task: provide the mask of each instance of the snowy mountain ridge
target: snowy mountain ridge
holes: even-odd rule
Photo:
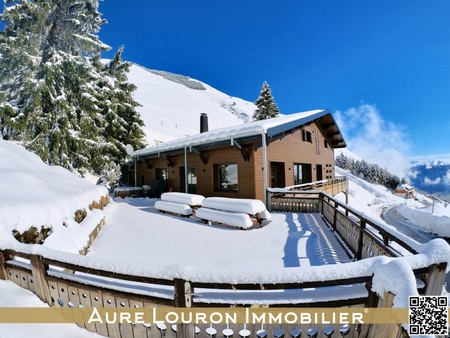
[[[450,159],[445,159],[439,160],[441,159],[434,159],[428,160],[422,159],[424,160],[412,160],[411,162],[411,166],[413,167],[420,166],[424,166],[429,169],[433,167],[442,166],[446,166],[450,165]]]
[[[157,70],[151,70],[133,63],[128,74],[129,82],[135,84],[137,89],[134,93],[134,98],[142,105],[136,109],[140,114],[145,124],[144,130],[146,134],[148,144],[151,145],[199,133],[199,122],[201,113],[207,113],[209,120],[209,130],[250,122],[256,107],[253,103],[239,98],[230,96],[217,90],[203,82],[185,76]],[[255,98],[259,94],[255,88]]]

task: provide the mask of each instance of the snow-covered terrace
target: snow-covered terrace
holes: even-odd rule
[[[153,206],[155,199],[117,199],[104,210],[108,222],[86,256],[75,255],[37,245],[29,246],[17,243],[7,248],[22,252],[21,257],[31,258],[31,274],[29,264],[20,260],[7,261],[5,273],[21,286],[35,288],[28,282],[42,271],[48,283],[48,294],[40,293],[40,297],[55,306],[76,306],[93,307],[111,306],[121,307],[165,305],[184,307],[188,304],[208,306],[252,305],[282,305],[309,306],[319,304],[331,306],[355,305],[362,306],[378,306],[378,297],[382,297],[385,307],[407,307],[409,295],[418,295],[417,287],[427,290],[428,286],[417,280],[412,270],[421,270],[420,274],[437,273],[442,275],[441,265],[448,261],[449,249],[445,240],[435,240],[425,245],[415,244],[416,254],[397,259],[381,256],[350,262],[348,254],[322,219],[321,213],[304,214],[295,212],[273,213],[273,221],[264,227],[246,231],[204,224],[199,219],[184,219],[178,216],[158,213]],[[108,335],[108,325],[87,328],[103,335]],[[428,277],[434,292],[442,286],[439,278]],[[36,263],[35,254],[52,267],[48,270]],[[390,332],[399,338],[401,333],[393,326]],[[149,327],[139,327],[146,332],[158,332]],[[75,275],[64,272],[60,268],[76,271]],[[393,301],[386,298],[389,292],[395,295]],[[193,287],[188,293],[185,281]],[[167,330],[168,337],[176,336]]]

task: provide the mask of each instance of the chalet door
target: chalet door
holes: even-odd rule
[[[312,165],[310,164],[302,164],[303,180],[302,184],[303,183],[311,183],[312,181]]]
[[[317,181],[319,181],[323,180],[323,173],[322,175],[323,171],[322,166],[321,164],[317,164],[316,167],[316,173]]]
[[[283,188],[286,186],[285,179],[285,166],[284,162],[270,162],[271,173],[271,187],[274,188]]]
[[[194,166],[188,166],[188,187],[187,192],[190,193],[196,193],[197,181],[196,167]],[[179,174],[180,180],[180,184],[181,192],[186,192],[186,188],[185,183],[186,183],[185,178],[185,167],[181,166],[179,170],[180,170],[180,176]]]

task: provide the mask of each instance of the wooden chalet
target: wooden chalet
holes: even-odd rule
[[[167,190],[200,194],[206,196],[218,196],[238,198],[254,198],[265,201],[265,193],[268,187],[284,187],[335,178],[334,157],[334,149],[347,146],[330,112],[326,110],[315,110],[229,127],[206,131],[199,134],[148,147],[134,152],[133,156],[137,171],[130,172],[130,182],[138,186],[149,185],[156,180],[163,181]],[[203,124],[207,126],[206,114],[202,114]]]

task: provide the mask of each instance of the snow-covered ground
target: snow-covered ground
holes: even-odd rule
[[[103,187],[94,185],[68,171],[58,166],[48,166],[38,157],[17,144],[0,140],[0,245],[14,241],[12,230],[23,232],[33,226],[39,229],[43,226],[51,229],[52,233],[49,238],[45,241],[44,246],[76,253],[86,245],[90,233],[103,217],[103,213],[99,210],[89,211],[89,205],[94,201],[99,201],[101,197],[107,195],[108,191]],[[87,217],[81,224],[75,223],[74,218],[75,211],[84,209],[87,213]]]
[[[436,201],[433,206],[433,202],[429,197],[417,192],[417,199],[407,199],[395,195],[385,187],[369,183],[337,167],[336,168],[336,175],[347,176],[349,179],[349,197],[348,201],[349,205],[381,223],[386,224],[382,216],[383,212],[390,208],[396,208],[399,217],[408,221],[412,227],[416,227],[426,232],[437,235],[441,237],[450,237],[450,205]],[[342,192],[336,198],[345,203],[345,196]]]
[[[39,228],[43,225],[52,229],[52,233],[43,244],[47,247],[76,253],[86,245],[89,233],[92,229],[104,215],[102,211],[96,210],[90,212],[88,206],[93,201],[97,201],[107,193],[106,189],[89,183],[60,167],[46,166],[39,157],[27,151],[22,147],[0,139],[0,247],[7,246],[14,239],[12,233],[14,229],[22,232],[32,226]],[[74,324],[0,324],[0,338],[47,337],[101,337],[83,330]],[[18,286],[12,282],[0,280],[0,307],[47,307],[34,294]],[[88,216],[82,224],[78,224],[73,220],[74,212],[79,209],[84,209],[88,210]]]
[[[105,209],[108,221],[89,251],[88,257],[106,258],[129,264],[155,264],[169,267],[184,266],[193,266],[197,270],[205,270],[205,275],[212,274],[215,270],[239,272],[260,271],[279,269],[296,266],[315,266],[349,261],[348,256],[337,244],[336,240],[328,229],[322,229],[319,222],[311,216],[294,214],[274,213],[272,222],[264,227],[246,231],[211,225],[206,225],[197,218],[185,218],[159,213],[154,207],[155,199],[142,198],[138,199],[117,199]]]

